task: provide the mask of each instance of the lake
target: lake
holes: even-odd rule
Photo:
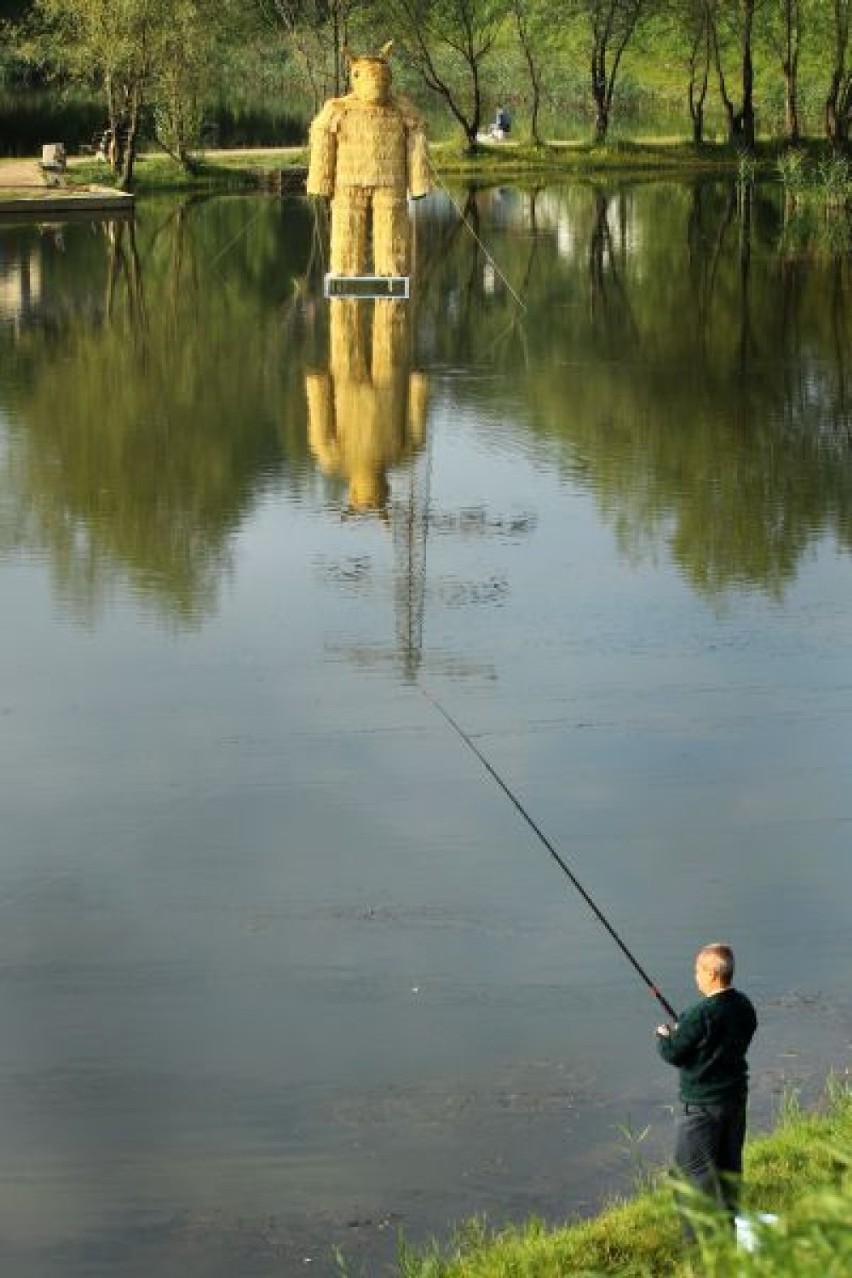
[[[701,180],[440,191],[413,208],[417,261],[409,302],[324,301],[327,227],[305,200],[243,197],[141,203],[135,222],[0,227],[0,794],[1,1260],[16,1277],[334,1275],[337,1245],[355,1273],[391,1273],[398,1231],[420,1245],[476,1212],[497,1225],[536,1214],[554,1222],[591,1211],[668,1154],[676,1076],[656,1056],[652,1031],[663,1014],[629,964],[476,756],[428,699],[437,698],[534,818],[670,1001],[687,1006],[697,945],[728,939],[762,1022],[752,1053],[752,1128],[768,1127],[786,1091],[809,1098],[850,1060],[852,648],[852,281],[849,253],[801,233],[772,186]]]

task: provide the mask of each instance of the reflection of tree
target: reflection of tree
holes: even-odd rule
[[[275,278],[287,289],[286,260],[274,204],[237,244],[226,276],[210,270],[217,244],[227,243],[235,221],[247,222],[239,201],[224,209],[211,204],[191,211],[154,209],[138,241],[132,222],[106,226],[103,306],[83,313],[51,334],[39,328],[26,334],[31,373],[17,385],[6,463],[15,510],[9,521],[16,535],[47,549],[63,597],[88,616],[117,581],[126,580],[138,596],[184,625],[213,607],[234,531],[272,470],[282,468],[281,446],[296,448],[297,431],[280,432],[280,402],[300,371],[300,360],[282,368],[278,350],[279,300],[258,282]]]
[[[736,183],[636,186],[623,198],[577,185],[539,201],[536,215],[542,244],[533,270],[526,274],[529,249],[485,220],[481,232],[511,280],[524,283],[526,352],[501,348],[501,367],[512,387],[512,408],[562,451],[570,471],[593,489],[626,554],[665,541],[688,580],[710,594],[741,585],[779,593],[795,575],[803,553],[829,530],[852,550],[852,417],[847,388],[849,273],[817,257],[793,265],[778,255],[776,198],[757,185],[738,191]],[[493,358],[494,334],[514,306],[508,296],[486,298],[472,337],[471,361]],[[457,278],[465,272],[458,255],[475,250],[458,240],[453,253],[435,266]],[[476,383],[477,402],[483,405],[489,393],[505,400],[506,378]],[[453,331],[451,315],[435,351],[446,359]],[[423,329],[437,332],[440,320],[426,315]]]
[[[622,242],[620,255],[616,250],[609,217],[610,199],[604,191],[596,188],[594,192],[595,212],[589,243],[589,260],[590,310],[593,323],[599,326],[611,343],[615,338],[615,346],[623,348],[625,340],[636,339],[638,335],[631,311],[629,298],[624,287],[622,273],[625,255],[624,241],[627,219],[627,213],[623,193],[620,197],[619,222]]]
[[[422,348],[433,361],[449,360],[461,364],[494,359],[510,343],[523,354],[524,334],[519,322],[523,311],[517,300],[517,288],[525,289],[537,256],[535,226],[538,193],[499,188],[480,190],[470,187],[463,196],[449,195],[441,199],[439,216],[418,223],[418,250],[419,264],[416,281],[416,302],[419,314],[418,331]],[[494,259],[487,249],[488,230],[483,234],[483,220],[501,216],[502,207],[510,202],[527,220],[533,235],[520,239],[509,272],[503,270],[505,263]]]

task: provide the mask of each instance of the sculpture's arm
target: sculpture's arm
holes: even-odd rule
[[[416,125],[407,131],[408,169],[408,193],[411,198],[418,199],[429,193],[433,186],[432,167],[429,159],[425,133],[422,127]]]
[[[336,103],[332,99],[322,109],[311,124],[309,136],[309,163],[306,189],[308,195],[331,197],[334,193],[335,187],[337,147],[337,130],[338,114],[335,108]]]

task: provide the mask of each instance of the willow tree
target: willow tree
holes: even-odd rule
[[[217,16],[227,8],[210,0],[37,0],[35,14],[40,26],[39,39],[42,59],[70,77],[99,88],[104,94],[110,141],[107,157],[123,189],[131,185],[145,113],[153,112],[167,147],[184,163],[200,122],[200,97],[211,71],[211,52],[217,28]]]
[[[123,187],[131,185],[143,111],[150,98],[157,38],[169,17],[166,0],[38,0],[38,15],[45,21],[48,58],[67,74],[100,87],[105,95],[110,137],[109,160]]]

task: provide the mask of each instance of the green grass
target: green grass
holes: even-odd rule
[[[747,1212],[768,1211],[780,1217],[780,1224],[765,1231],[760,1249],[753,1253],[736,1252],[727,1232],[706,1221],[700,1246],[686,1250],[683,1246],[669,1188],[660,1174],[656,1185],[628,1201],[613,1203],[596,1218],[553,1230],[536,1221],[493,1234],[480,1222],[471,1222],[449,1247],[417,1252],[400,1245],[399,1272],[402,1278],[561,1278],[565,1275],[618,1275],[629,1278],[670,1275],[674,1278],[763,1278],[840,1278],[852,1272],[852,1089],[832,1083],[819,1110],[804,1114],[795,1103],[787,1103],[774,1132],[747,1144],[743,1209]]]
[[[641,141],[614,141],[604,146],[596,146],[588,142],[554,141],[540,147],[527,143],[482,143],[471,156],[456,144],[437,144],[429,148],[436,168],[442,175],[480,177],[535,173],[553,174],[566,173],[577,174],[634,171],[669,173],[676,171],[732,169],[736,167],[736,153],[727,147],[713,144],[697,148],[681,138],[657,138]]]
[[[615,140],[603,147],[586,142],[553,141],[539,148],[527,142],[483,143],[470,155],[456,142],[434,142],[429,150],[437,173],[443,177],[486,182],[541,176],[551,180],[559,176],[589,176],[619,173],[634,176],[669,176],[702,172],[737,173],[742,157],[740,152],[724,143],[709,143],[697,148],[684,137],[657,137],[633,140]],[[158,153],[143,153],[136,164],[134,187],[136,195],[263,188],[270,184],[272,175],[308,164],[306,146],[226,152],[207,151],[190,174],[169,157]],[[68,173],[71,184],[115,185],[115,178],[103,162],[75,160]],[[785,148],[778,142],[760,142],[753,161],[755,173],[776,173]],[[815,164],[826,151],[821,143],[810,143],[805,148]]]
[[[293,147],[274,150],[258,150],[223,153],[210,152],[200,159],[189,172],[167,155],[156,153],[144,153],[138,158],[134,172],[133,190],[138,195],[191,192],[242,190],[263,187],[271,175],[307,163],[306,148]],[[69,184],[115,186],[118,181],[105,162],[85,159],[73,161],[67,175]]]

